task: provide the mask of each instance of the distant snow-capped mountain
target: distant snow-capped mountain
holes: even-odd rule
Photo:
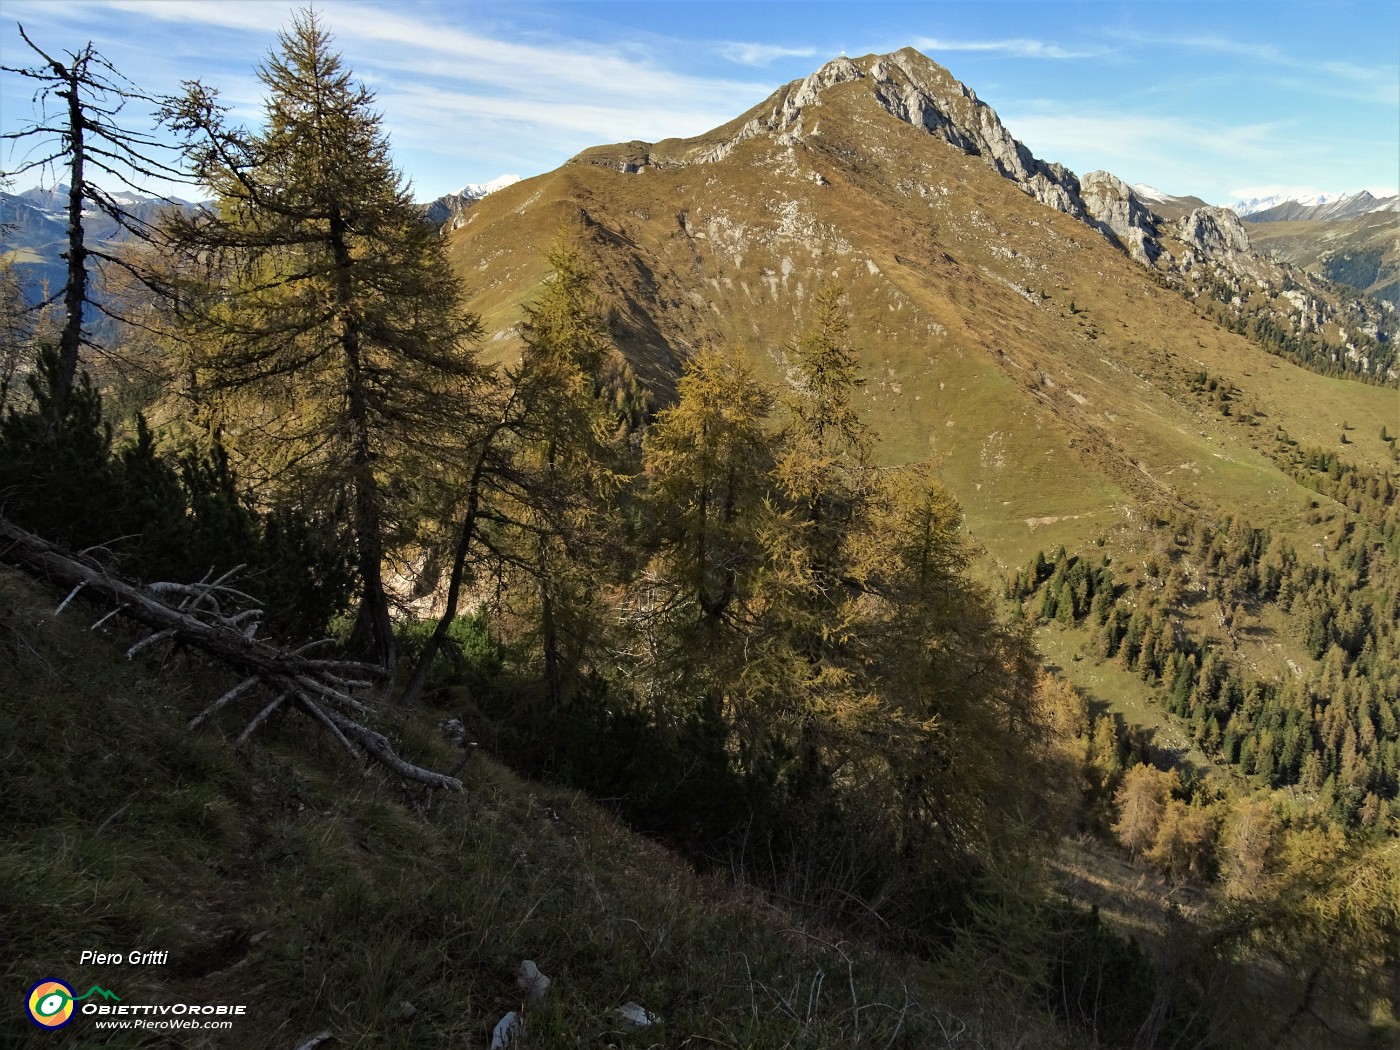
[[[1292,203],[1305,207],[1313,207],[1336,198],[1336,194],[1309,194],[1295,192],[1275,194],[1266,196],[1246,198],[1222,205],[1234,211],[1242,218],[1286,204]]]
[[[68,186],[59,184],[51,187],[37,186],[16,194],[0,191],[0,255],[7,255],[16,266],[27,295],[38,299],[41,288],[60,289],[68,274],[63,255],[68,249]],[[189,208],[197,206],[185,201],[124,192],[109,194],[109,198],[138,223],[152,223],[161,211],[172,206]],[[84,234],[89,246],[119,243],[129,238],[130,232],[120,223],[87,201],[83,210]]]
[[[504,174],[484,183],[472,183],[465,186],[454,195],[461,197],[468,197],[479,199],[520,181],[520,176],[512,174]]]
[[[1227,206],[1241,217],[1253,222],[1307,220],[1332,220],[1349,218],[1378,211],[1396,210],[1400,198],[1393,196],[1378,198],[1364,190],[1350,194],[1280,194],[1237,201]]]
[[[1131,188],[1137,196],[1149,206],[1150,210],[1163,218],[1174,221],[1182,218],[1199,208],[1206,207],[1206,202],[1199,197],[1191,196],[1174,196],[1147,184],[1134,184]]]
[[[520,175],[506,174],[484,183],[474,183],[468,184],[458,191],[444,195],[423,206],[425,214],[431,222],[440,227],[456,222],[464,211],[477,201],[485,197],[520,181]]]
[[[1160,203],[1176,199],[1172,196],[1145,183],[1131,185],[1135,193],[1142,199],[1148,202]]]

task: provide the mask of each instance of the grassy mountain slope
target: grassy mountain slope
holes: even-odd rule
[[[484,758],[466,768],[467,797],[427,797],[352,766],[305,723],[275,721],[255,748],[227,746],[236,719],[191,738],[182,722],[232,683],[177,654],[123,664],[124,637],[93,638],[78,606],[55,619],[57,596],[0,574],[0,676],[11,690],[0,710],[0,742],[17,779],[0,804],[7,833],[0,860],[7,981],[19,986],[44,973],[115,987],[130,1001],[247,1001],[250,1014],[226,1041],[183,1038],[162,1045],[299,1045],[311,1032],[331,1032],[338,1045],[486,1045],[493,1020],[521,1002],[513,970],[529,957],[557,982],[545,1004],[531,1008],[531,1046],[612,1045],[830,1046],[1055,1045],[1063,1040],[1040,1008],[960,983],[926,965],[865,950],[768,903],[695,877],[662,850],[634,838],[576,795],[525,783]],[[823,284],[843,284],[865,375],[859,410],[884,438],[878,453],[887,464],[934,459],[988,553],[988,574],[1058,545],[1111,555],[1124,607],[1151,592],[1149,557],[1189,546],[1159,515],[1197,509],[1202,520],[1238,514],[1281,535],[1318,563],[1355,515],[1278,468],[1279,444],[1320,446],[1372,467],[1392,462],[1395,392],[1304,372],[1216,325],[1085,224],[1038,204],[982,162],[894,117],[854,80],[830,85],[808,105],[802,137],[754,132],[750,115],[697,140],[605,147],[475,206],[450,242],[500,360],[519,351],[521,306],[540,291],[546,247],[562,223],[577,229],[605,287],[614,336],[659,404],[670,399],[682,359],[708,340],[746,346],[766,378],[791,383],[790,347]],[[1156,706],[1149,675],[1090,658],[1092,627],[1054,622],[1043,628],[1046,656],[1192,766],[1211,762]],[[1241,635],[1250,666],[1275,675],[1306,658],[1269,607]],[[403,752],[437,769],[457,761],[421,711],[392,727]],[[169,968],[82,969],[80,949],[169,949]],[[611,1010],[632,999],[663,1017],[661,1029],[627,1032]],[[1216,599],[1203,584],[1181,613],[1210,634]],[[1025,965],[1014,941],[996,940],[991,964]],[[77,1026],[46,1045],[92,1045],[94,1028]],[[34,1037],[17,1019],[5,1035]]]
[[[129,1003],[243,1003],[248,1009],[229,1032],[102,1032],[81,1015],[60,1033],[40,1032],[16,1009],[0,1022],[0,1045],[39,1047],[291,1047],[326,1031],[334,1047],[487,1046],[493,1024],[522,1001],[515,968],[528,957],[553,981],[547,999],[528,1008],[529,1047],[691,1045],[742,1047],[1061,1045],[1047,1017],[1030,1008],[979,1021],[975,999],[947,1011],[948,983],[926,964],[863,949],[752,895],[697,876],[673,855],[633,835],[578,794],[522,781],[483,756],[466,766],[466,794],[427,797],[348,761],[332,742],[299,718],[272,724],[253,746],[232,746],[237,717],[191,735],[183,722],[229,686],[217,672],[177,655],[125,661],[121,628],[93,635],[81,600],[54,616],[60,596],[7,569],[0,570],[0,740],[9,773],[0,803],[0,931],[5,986],[15,992],[52,975],[83,991],[98,983]],[[396,729],[404,750],[442,769],[459,757],[422,713]],[[163,966],[79,966],[81,951],[169,951]],[[661,1017],[660,1028],[632,1031],[611,1011],[632,1000]]]
[[[494,353],[511,354],[520,310],[544,269],[538,255],[562,222],[582,222],[615,313],[615,334],[637,373],[665,402],[681,357],[707,340],[745,345],[773,378],[785,374],[785,347],[799,330],[813,289],[830,281],[845,286],[866,378],[864,410],[884,438],[880,454],[891,463],[937,457],[945,480],[963,504],[972,530],[1002,564],[1018,564],[1037,548],[1082,546],[1103,532],[1128,529],[1142,508],[1181,499],[1289,532],[1305,547],[1321,536],[1299,522],[1308,494],[1255,449],[1251,433],[1181,395],[1186,377],[1202,368],[1237,385],[1261,426],[1280,426],[1300,442],[1335,447],[1344,421],[1355,430],[1348,455],[1370,464],[1390,461],[1379,428],[1394,419],[1395,391],[1324,378],[1288,364],[1194,313],[1190,305],[1080,222],[1038,204],[981,162],[889,114],[859,81],[832,85],[806,115],[806,137],[753,135],[706,164],[749,115],[694,141],[600,147],[559,169],[483,200],[451,241],[451,253],[476,295]]]
[[[1325,453],[1365,470],[1363,486],[1392,484],[1400,409],[1397,390],[1309,372],[1227,327],[1287,274],[1281,270],[1226,288],[1184,297],[1182,277],[1141,266],[1085,221],[1043,205],[979,156],[893,114],[872,87],[873,74],[810,90],[799,81],[729,124],[697,139],[597,147],[559,169],[492,195],[475,207],[448,245],[486,323],[488,352],[504,360],[518,352],[521,306],[538,294],[543,253],[563,225],[577,231],[605,289],[615,340],[660,405],[669,402],[681,360],[707,341],[744,347],[767,379],[783,384],[792,376],[788,348],[809,320],[815,289],[832,282],[843,286],[864,380],[858,409],[881,438],[875,455],[890,465],[931,459],[988,556],[978,570],[995,585],[1045,551],[1111,560],[1123,617],[1144,622],[1162,607],[1165,565],[1177,567],[1179,591],[1161,628],[1175,644],[1213,652],[1238,673],[1284,686],[1301,678],[1318,703],[1353,710],[1326,671],[1315,605],[1232,597],[1202,548],[1187,550],[1168,520],[1217,531],[1229,517],[1263,530],[1319,572],[1334,572],[1342,539],[1377,526],[1386,509],[1347,507],[1321,468],[1296,465]],[[1214,715],[1215,735],[1175,713],[1170,669],[1143,672],[1092,631],[1051,623],[1038,629],[1045,656],[1100,709],[1149,732],[1162,749],[1254,791],[1272,784],[1241,759],[1227,728],[1245,729],[1245,678]],[[1256,257],[1227,252],[1200,284],[1250,272]],[[1313,595],[1340,616],[1365,595]],[[1159,243],[1177,261],[1196,253],[1164,230]],[[1372,752],[1382,798],[1393,797],[1393,775]],[[947,73],[928,63],[932,92],[946,90]],[[1387,694],[1389,671],[1377,667],[1371,687]],[[1025,610],[1051,617],[1037,592]]]

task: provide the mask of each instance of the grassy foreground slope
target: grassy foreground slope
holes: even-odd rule
[[[524,782],[484,756],[466,765],[466,794],[424,796],[353,762],[299,717],[272,726],[248,747],[229,743],[242,723],[232,711],[221,725],[190,734],[184,722],[230,685],[218,674],[181,656],[125,661],[122,632],[90,633],[91,611],[77,603],[55,617],[59,596],[6,569],[0,571],[0,744],[6,785],[0,799],[0,932],[6,993],[14,1006],[0,1022],[0,1044],[51,1047],[295,1047],[324,1032],[331,1047],[486,1047],[497,1020],[522,1002],[515,971],[528,958],[553,980],[545,1001],[528,1007],[528,1047],[603,1046],[824,1047],[1055,1046],[1062,1041],[1043,1014],[998,1001],[994,1021],[979,1021],[976,997],[944,1010],[956,993],[927,964],[872,952],[809,925],[758,897],[706,879],[574,793]],[[130,1004],[244,1004],[247,1012],[228,1032],[106,1032],[82,1015],[57,1034],[33,1028],[18,1005],[26,989],[47,976],[66,981],[80,994],[96,983]],[[449,769],[460,757],[422,712],[394,732],[404,753],[435,768]],[[161,966],[81,966],[83,952],[168,951]],[[612,1011],[631,1000],[660,1017],[660,1027],[633,1030]]]

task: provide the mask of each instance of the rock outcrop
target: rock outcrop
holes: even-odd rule
[[[1088,173],[1080,182],[1081,195],[1089,217],[1110,233],[1133,258],[1145,265],[1152,266],[1163,251],[1158,237],[1157,218],[1131,188],[1105,170]]]
[[[1283,280],[1279,265],[1270,263],[1252,250],[1246,230],[1238,217],[1232,210],[1210,206],[1194,210],[1175,224],[1172,231],[1185,247],[1179,265],[1185,271],[1204,263],[1237,276],[1249,276],[1269,282],[1271,276],[1281,288]]]
[[[1041,161],[1009,133],[994,110],[940,66],[910,47],[875,59],[869,69],[875,95],[887,111],[970,154],[981,157],[985,163],[1045,205],[1080,219],[1086,217],[1079,184],[1073,173],[1061,165]]]
[[[1190,247],[1209,255],[1233,253],[1246,253],[1251,250],[1247,233],[1237,215],[1232,210],[1216,207],[1206,207],[1195,210],[1177,224],[1177,233],[1181,240]]]
[[[770,134],[787,143],[803,138],[817,122],[811,111],[821,106],[824,93],[834,86],[866,79],[875,98],[887,112],[978,158],[1042,203],[1080,219],[1087,217],[1076,177],[1067,168],[1040,160],[1009,133],[994,110],[943,68],[910,47],[890,54],[853,60],[843,56],[828,63],[812,74],[780,89],[729,137],[688,157],[693,164],[720,161],[742,142],[761,134]]]

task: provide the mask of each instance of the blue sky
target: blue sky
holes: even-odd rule
[[[1037,155],[1082,173],[1102,167],[1127,180],[1220,203],[1282,191],[1394,193],[1400,174],[1400,3],[1250,3],[790,2],[675,3],[320,0],[317,4],[349,66],[375,91],[400,165],[422,200],[505,173],[527,176],[551,169],[588,145],[696,134],[724,122],[833,57],[917,46],[970,86]],[[150,93],[176,92],[181,80],[198,78],[218,88],[244,122],[257,122],[261,94],[254,70],[298,5],[277,0],[4,0],[0,7],[0,59],[7,65],[31,63],[14,23],[18,21],[45,50],[75,50],[90,39],[116,67]],[[0,76],[0,127],[9,132],[32,115],[27,85]],[[15,168],[17,156],[0,150],[0,168]]]

